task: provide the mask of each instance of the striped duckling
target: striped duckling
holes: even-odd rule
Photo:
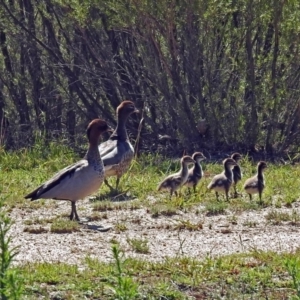
[[[217,200],[219,200],[218,197],[218,192],[225,192],[226,196],[226,200],[228,201],[228,193],[231,186],[233,182],[233,175],[232,171],[233,167],[237,165],[237,164],[232,158],[228,158],[223,161],[224,171],[220,174],[214,176],[208,187],[209,190],[213,190],[215,191]]]
[[[181,167],[179,171],[166,177],[159,185],[158,187],[158,191],[163,190],[170,190],[170,196],[171,198],[174,192],[177,197],[177,189],[179,189],[186,181],[188,177],[189,170],[188,169],[188,165],[190,164],[194,164],[195,162],[193,158],[189,156],[183,156],[181,159],[180,164],[181,162]]]
[[[139,112],[136,108],[133,102],[126,100],[121,103],[117,108],[116,112],[117,118],[117,127],[106,142],[104,142],[99,145],[99,149],[102,160],[105,167],[105,178],[104,182],[111,190],[115,190],[108,182],[106,178],[112,176],[116,176],[116,191],[118,188],[119,182],[121,177],[128,169],[134,156],[134,149],[130,142],[126,129],[126,123],[129,116],[133,113],[137,113]]]
[[[246,180],[244,184],[244,188],[247,194],[248,192],[251,201],[252,199],[252,194],[254,194],[258,193],[259,195],[260,203],[262,202],[261,199],[263,190],[265,187],[265,183],[263,171],[267,168],[267,166],[266,162],[262,161],[260,161],[257,165],[257,174],[254,176]]]
[[[191,187],[193,187],[195,193],[196,191],[196,187],[199,182],[203,176],[203,172],[201,164],[201,161],[206,159],[202,152],[195,152],[192,157],[194,159],[195,163],[194,162],[194,167],[189,170],[188,174],[188,178],[185,184],[184,185],[190,188]]]
[[[25,196],[26,199],[36,200],[41,198],[59,200],[67,200],[71,202],[71,210],[70,219],[79,221],[80,220],[77,213],[76,206],[77,201],[86,197],[99,189],[104,180],[104,167],[100,155],[98,147],[100,135],[110,129],[106,122],[100,119],[94,119],[88,126],[87,131],[87,135],[89,142],[89,146],[86,154],[83,159],[63,169],[57,173],[50,179],[44,183],[32,192]]]
[[[233,180],[234,194],[235,199],[238,195],[236,188],[237,183],[242,179],[242,174],[241,169],[239,165],[239,162],[242,158],[241,154],[237,153],[233,153],[231,156],[231,157],[237,164],[237,165],[233,167],[232,171],[233,175]]]

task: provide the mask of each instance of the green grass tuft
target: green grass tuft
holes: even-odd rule
[[[149,249],[148,240],[144,239],[132,238],[127,238],[127,241],[129,245],[130,245],[133,250],[134,251],[138,253],[147,254],[149,253]]]
[[[228,204],[225,202],[217,201],[213,201],[215,202],[209,202],[205,204],[205,211],[208,216],[216,215],[220,214],[224,214],[227,208],[228,208]]]
[[[78,222],[69,220],[67,219],[56,219],[51,225],[51,229],[50,229],[52,233],[70,233],[75,232],[80,230],[80,225]]]

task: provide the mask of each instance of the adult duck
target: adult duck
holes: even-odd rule
[[[25,196],[26,199],[36,200],[41,198],[59,200],[66,200],[71,202],[71,210],[70,219],[78,221],[80,220],[76,209],[76,202],[81,199],[83,199],[87,196],[98,190],[104,181],[104,166],[100,156],[99,150],[98,148],[100,135],[110,129],[106,122],[100,119],[94,119],[88,126],[87,131],[87,135],[89,142],[89,147],[83,159],[63,169],[57,173],[50,179],[44,183],[32,192]]]
[[[116,182],[116,191],[118,188],[119,182],[121,177],[129,168],[132,160],[134,156],[134,149],[130,142],[126,129],[126,123],[129,116],[133,113],[137,113],[139,112],[136,108],[133,102],[126,100],[121,103],[117,108],[116,112],[117,118],[117,125],[115,129],[107,141],[100,144],[99,147],[100,154],[105,168],[105,178],[104,182],[111,190],[115,190],[108,182],[106,178],[108,177],[115,176],[117,177]]]

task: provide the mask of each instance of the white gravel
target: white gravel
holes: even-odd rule
[[[294,251],[300,247],[300,229],[299,224],[292,225],[288,222],[284,222],[280,225],[274,225],[266,220],[265,215],[272,210],[290,213],[294,210],[300,215],[300,203],[294,203],[294,208],[268,208],[258,211],[249,211],[235,214],[233,219],[232,213],[228,212],[223,215],[207,216],[203,213],[180,213],[171,217],[161,216],[153,219],[150,214],[144,209],[129,210],[129,209],[108,211],[100,214],[107,214],[107,219],[82,225],[80,231],[67,234],[50,233],[50,224],[26,225],[23,221],[41,218],[48,219],[55,216],[70,212],[70,204],[63,201],[46,200],[44,205],[35,209],[29,207],[24,209],[15,208],[11,211],[10,216],[14,222],[10,232],[13,240],[12,245],[20,247],[20,252],[15,259],[15,263],[20,264],[28,262],[62,262],[71,264],[84,265],[84,259],[88,256],[106,262],[112,260],[111,241],[118,241],[128,257],[134,257],[154,261],[161,261],[168,257],[173,257],[177,255],[185,255],[198,258],[202,258],[208,255],[217,256],[254,250]],[[127,242],[128,238],[147,239],[149,246],[149,254],[137,254]],[[192,223],[203,222],[203,228],[196,231],[180,230],[176,229],[176,224],[180,224],[182,220],[188,220]],[[92,215],[92,204],[87,199],[78,203],[78,212],[81,217]],[[38,234],[24,232],[25,227],[44,227],[47,232]],[[96,230],[97,226],[112,227],[108,232],[102,232]],[[119,234],[117,224],[125,224],[127,229]],[[234,218],[237,224],[231,223]],[[199,205],[198,210],[202,211]]]

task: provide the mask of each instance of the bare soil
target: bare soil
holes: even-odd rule
[[[257,211],[248,211],[234,214],[229,211],[222,215],[208,216],[203,212],[203,207],[199,206],[195,208],[195,212],[184,213],[179,211],[177,215],[153,218],[146,209],[139,209],[133,210],[127,209],[106,211],[100,214],[107,218],[81,225],[79,231],[71,233],[59,234],[50,232],[50,223],[26,226],[26,220],[47,219],[63,214],[70,214],[70,204],[63,201],[46,200],[46,204],[36,209],[29,208],[21,209],[17,208],[13,209],[10,215],[14,223],[11,229],[11,234],[13,241],[13,246],[20,246],[20,252],[16,259],[16,264],[22,264],[28,262],[61,262],[80,265],[84,266],[84,259],[88,256],[106,262],[111,261],[112,257],[111,245],[112,241],[117,241],[128,256],[153,261],[161,261],[168,257],[173,257],[177,255],[184,255],[197,258],[202,258],[208,255],[213,256],[218,256],[255,250],[270,250],[278,252],[285,251],[294,251],[300,247],[300,223],[282,222],[278,225],[273,224],[264,217],[271,211],[286,212],[291,214],[294,209],[300,216],[300,203],[296,201],[291,208],[267,208]],[[144,239],[148,241],[149,253],[145,254],[136,253],[128,242],[128,238]],[[87,199],[78,203],[78,212],[81,217],[89,216],[93,214],[91,202]],[[184,220],[194,224],[202,223],[204,227],[193,231],[180,227]],[[31,233],[24,231],[27,227],[41,229],[42,233]],[[153,206],[156,200],[148,198]],[[110,229],[106,232],[99,231],[104,228]],[[124,231],[118,230],[123,226]],[[201,212],[196,214],[196,209]]]

